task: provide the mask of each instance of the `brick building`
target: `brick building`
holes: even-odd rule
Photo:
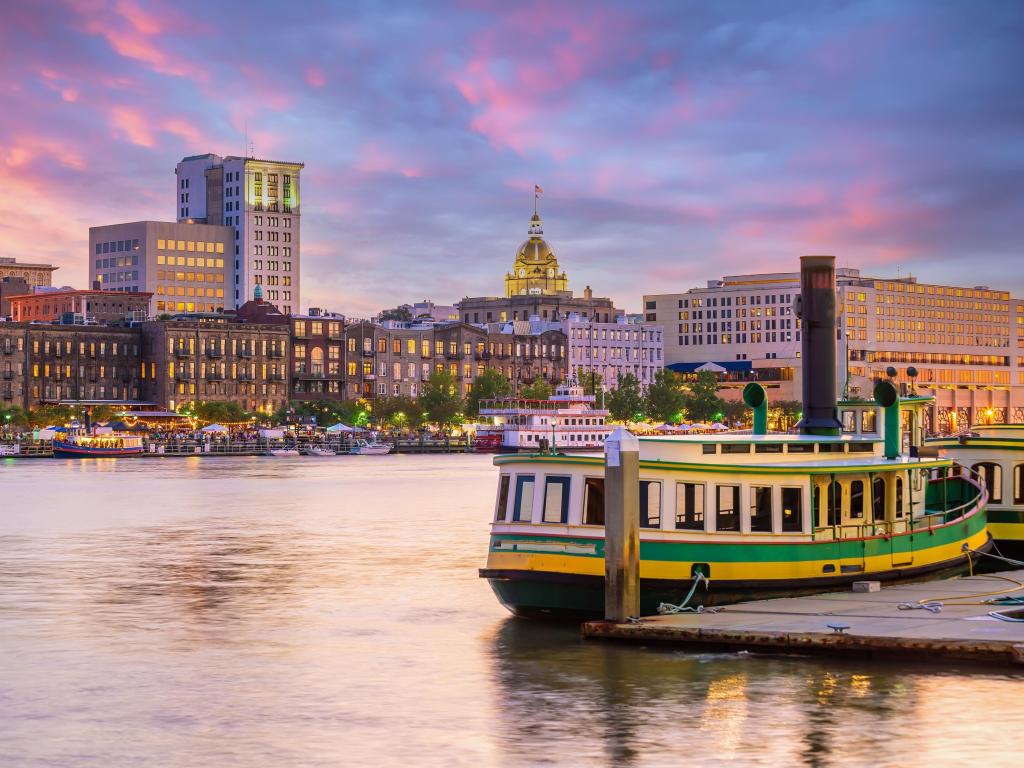
[[[147,292],[130,292],[99,290],[57,290],[8,297],[12,319],[17,322],[58,322],[66,315],[80,316],[83,320],[99,323],[109,323],[131,318],[144,319],[149,316],[149,307],[152,294]]]

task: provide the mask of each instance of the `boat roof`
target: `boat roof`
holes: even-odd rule
[[[693,435],[646,435],[638,437],[641,441],[650,442],[705,443],[824,443],[849,442],[867,443],[882,442],[881,438],[876,435],[866,435],[845,434],[833,436],[809,435],[785,433],[772,433],[760,435],[739,433],[721,433],[715,434],[706,433]]]

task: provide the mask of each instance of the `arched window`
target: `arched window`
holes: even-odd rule
[[[987,488],[989,492],[989,499],[990,503],[1002,503],[1002,487],[1001,466],[993,462],[981,462],[973,465],[972,469],[983,477]]]
[[[903,497],[904,484],[902,475],[895,478],[896,488],[896,503],[895,518],[901,518],[904,516]]]
[[[1014,467],[1014,504],[1024,504],[1024,464],[1019,464]]]
[[[873,519],[876,521],[885,521],[885,488],[886,490],[885,480],[881,477],[875,477],[872,482],[872,499]]]
[[[322,348],[318,347],[313,347],[311,350],[311,372],[314,374],[322,374],[324,371],[324,353]]]

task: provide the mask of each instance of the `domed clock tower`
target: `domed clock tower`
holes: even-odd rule
[[[506,274],[505,279],[506,297],[537,295],[553,296],[568,293],[568,282],[566,274],[560,271],[557,259],[547,242],[543,238],[543,226],[539,214],[535,212],[530,221],[527,240],[522,243],[517,250],[512,272]]]

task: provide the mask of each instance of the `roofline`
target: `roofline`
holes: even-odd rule
[[[99,295],[151,297],[155,294],[151,292],[129,292],[109,290],[79,289],[67,291],[55,291],[40,293],[12,295],[4,299],[12,301],[24,299],[44,298],[58,296],[70,296],[87,294],[92,295],[101,294]]]

